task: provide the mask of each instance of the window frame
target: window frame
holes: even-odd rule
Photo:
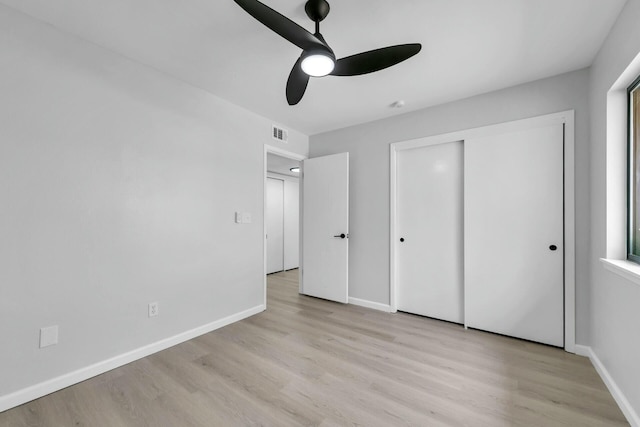
[[[640,207],[640,198],[635,198],[636,186],[634,181],[635,177],[635,170],[637,166],[636,156],[640,156],[640,152],[635,154],[634,149],[636,143],[634,136],[635,131],[634,124],[633,93],[637,91],[640,92],[640,75],[628,87],[626,92],[627,110],[627,181],[628,185],[627,196],[627,260],[635,263],[640,264],[640,253],[635,254],[633,250],[635,239],[634,240],[635,216],[636,212]],[[640,148],[640,141],[637,141],[638,148]]]

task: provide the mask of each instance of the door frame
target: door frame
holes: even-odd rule
[[[262,208],[263,224],[263,271],[264,307],[267,308],[267,280],[266,276],[267,266],[267,245],[266,232],[267,228],[266,219],[266,188],[268,175],[267,166],[267,154],[269,153],[301,162],[309,157],[303,155],[276,147],[264,144],[263,165],[263,204]],[[299,223],[299,293],[302,289],[302,244],[303,238],[302,215],[302,207],[303,193],[302,188],[303,172],[301,164],[301,169],[299,178],[299,194],[300,198]]]
[[[463,141],[467,139],[519,131],[543,126],[560,124],[564,125],[564,197],[564,345],[565,352],[575,353],[575,324],[576,320],[575,305],[575,113],[573,109],[567,111],[470,129],[394,143],[390,144],[390,302],[391,312],[397,312],[397,246],[398,242],[397,227],[397,153],[400,151],[452,142]]]

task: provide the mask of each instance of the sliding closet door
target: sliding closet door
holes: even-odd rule
[[[299,267],[299,213],[300,209],[299,202],[299,181],[285,180],[284,183],[284,270],[294,269]]]
[[[563,125],[555,125],[547,127],[482,138],[471,139],[464,141],[465,176],[464,180],[465,208],[465,322],[467,326],[557,346],[563,346],[563,257]]]
[[[267,178],[266,189],[266,218],[267,250],[267,274],[282,271],[284,270],[284,182],[279,179]]]
[[[463,323],[463,153],[462,141],[400,151],[397,156],[397,227],[399,239],[396,243],[398,272],[397,297],[397,306],[399,310],[458,323]]]

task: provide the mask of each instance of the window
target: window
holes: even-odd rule
[[[629,173],[628,214],[628,230],[629,234],[628,241],[628,259],[635,262],[640,263],[640,76],[628,89],[628,144],[629,164],[628,169]]]

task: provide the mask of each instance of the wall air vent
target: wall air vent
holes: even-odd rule
[[[278,141],[287,142],[288,140],[288,131],[286,130],[273,125],[272,128],[272,138],[278,140]]]

